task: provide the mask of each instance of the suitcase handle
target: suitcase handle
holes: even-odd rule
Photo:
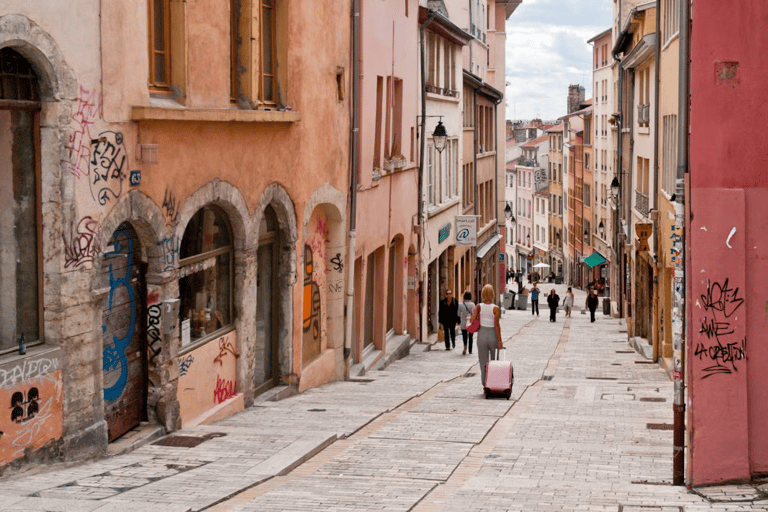
[[[505,361],[506,361],[506,348],[503,348],[500,355],[499,351],[500,353],[499,348],[495,349],[495,354],[496,360]]]

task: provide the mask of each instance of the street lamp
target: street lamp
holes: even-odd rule
[[[432,135],[434,146],[436,150],[440,153],[444,150],[447,140],[447,133],[445,127],[440,119]]]
[[[612,181],[610,186],[611,188],[611,195],[615,198],[617,198],[620,192],[620,184],[617,178],[618,177],[614,177]]]
[[[600,236],[601,239],[604,238],[604,234],[605,228],[603,221],[601,220],[598,226],[598,232]]]

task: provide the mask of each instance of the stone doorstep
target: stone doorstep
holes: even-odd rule
[[[143,422],[142,423],[108,445],[107,450],[107,457],[111,457],[131,452],[155,440],[165,436],[166,432],[164,427],[160,425]]]
[[[349,376],[352,378],[363,376],[367,371],[382,370],[392,363],[409,355],[411,347],[418,342],[407,333],[399,335],[393,335],[386,340],[386,352],[376,349],[369,352],[361,363],[354,364],[350,368]]]

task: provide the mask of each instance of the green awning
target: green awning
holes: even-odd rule
[[[593,268],[606,262],[607,260],[599,253],[595,251],[589,256],[584,259],[584,263],[588,265],[589,267]]]

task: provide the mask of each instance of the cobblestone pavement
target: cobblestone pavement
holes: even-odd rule
[[[460,348],[446,352],[441,345],[413,345],[410,356],[352,381],[334,383],[279,402],[262,402],[219,423],[177,431],[174,435],[196,437],[200,444],[189,448],[149,444],[127,454],[73,467],[23,474],[0,481],[0,502],[4,511],[97,512],[274,511],[363,511],[367,510],[462,511],[547,511],[676,512],[768,510],[768,482],[689,489],[671,486],[672,430],[672,384],[664,371],[630,349],[619,321],[599,314],[594,325],[578,309],[567,321],[561,313],[556,323],[548,322],[548,309],[537,318],[528,311],[505,311],[501,322],[508,358],[514,362],[515,378],[512,400],[484,400],[475,355],[462,356]],[[576,306],[584,304],[584,293],[577,291]],[[555,286],[562,298],[565,287]],[[545,294],[552,285],[542,285]]]

